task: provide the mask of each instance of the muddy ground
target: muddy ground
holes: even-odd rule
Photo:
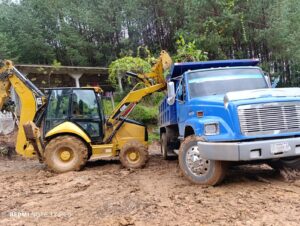
[[[150,160],[146,168],[139,170],[131,170],[123,169],[117,160],[111,161],[95,161],[89,162],[84,171],[67,173],[58,175],[48,172],[43,165],[35,161],[12,157],[12,159],[0,157],[0,225],[300,225],[300,179],[289,183],[283,179],[280,174],[265,165],[236,167],[230,170],[223,184],[217,187],[203,187],[191,184],[181,174],[176,160],[166,161],[161,158],[156,147],[152,147]]]

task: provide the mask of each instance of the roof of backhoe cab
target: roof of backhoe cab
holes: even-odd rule
[[[170,72],[170,77],[173,78],[181,75],[185,72],[189,70],[195,70],[211,68],[228,67],[249,66],[255,66],[260,62],[259,59],[242,59],[238,60],[224,60],[208,61],[194,62],[190,62],[176,63],[172,65]]]
[[[101,93],[104,91],[100,88],[102,87],[97,86],[93,87],[92,86],[88,86],[86,87],[60,87],[46,88],[44,89],[45,91],[50,90],[61,90],[76,89],[92,89],[97,93]]]

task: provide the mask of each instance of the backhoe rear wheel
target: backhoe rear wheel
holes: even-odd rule
[[[148,151],[146,146],[137,141],[130,141],[126,143],[121,150],[119,155],[122,165],[127,168],[142,168],[146,163],[148,159]]]
[[[45,149],[45,162],[49,169],[57,173],[61,173],[71,171],[78,171],[82,169],[85,165],[87,161],[88,157],[88,149],[84,143],[80,139],[73,136],[65,135],[64,136],[60,136],[53,139],[48,143]]]

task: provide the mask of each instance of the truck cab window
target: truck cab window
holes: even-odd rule
[[[177,92],[178,97],[178,101],[179,100],[183,102],[185,99],[185,88],[183,78],[179,84],[178,89],[178,94]]]

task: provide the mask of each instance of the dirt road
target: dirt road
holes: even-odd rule
[[[58,175],[46,171],[42,165],[35,161],[17,159],[11,160],[0,158],[0,178],[1,182],[0,191],[0,225],[300,225],[300,181],[284,182],[279,173],[264,165],[260,166],[247,166],[231,169],[224,183],[217,187],[201,187],[190,183],[180,175],[177,161],[164,161],[158,154],[158,150],[152,149],[149,164],[145,169],[131,171],[122,169],[118,161],[99,161],[89,162],[84,171],[67,173]]]

